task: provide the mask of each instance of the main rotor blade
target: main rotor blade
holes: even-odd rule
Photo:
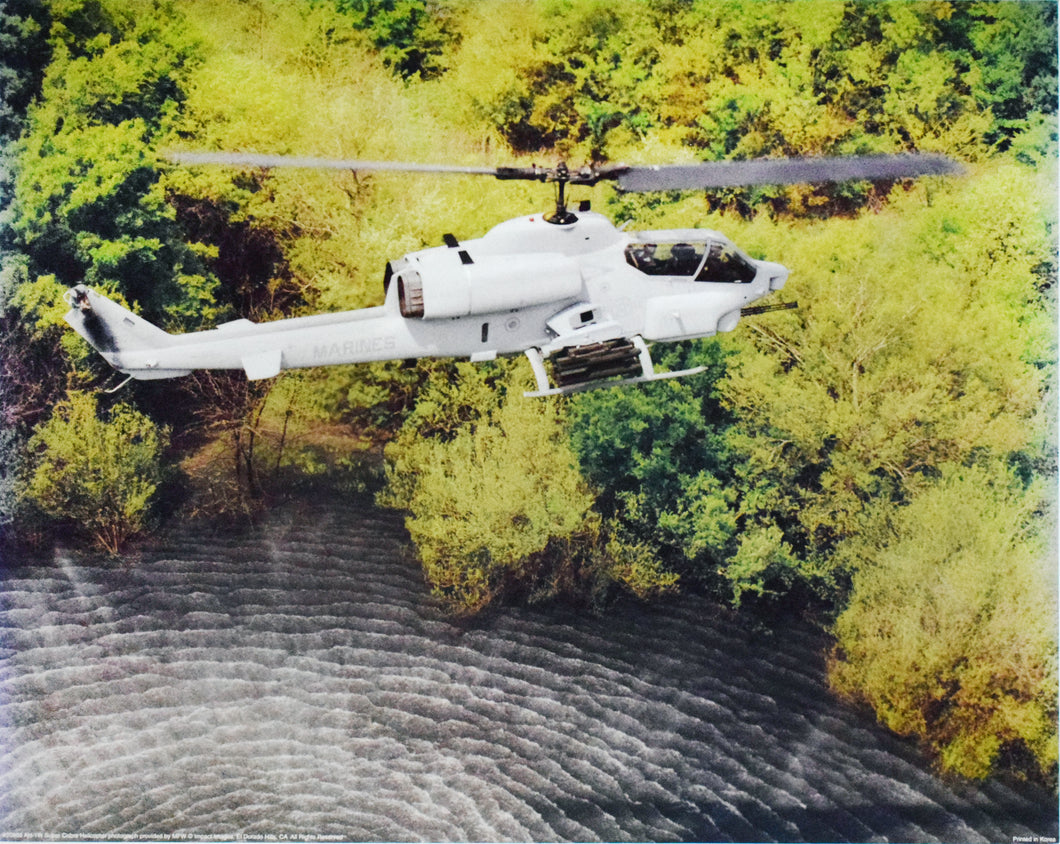
[[[324,169],[354,171],[385,171],[497,175],[494,168],[360,160],[240,153],[208,152],[179,152],[167,154],[167,158],[174,162],[189,165],[219,165],[252,167],[269,169],[279,168]]]
[[[678,190],[851,181],[897,179],[929,175],[955,174],[962,170],[958,163],[942,155],[930,154],[898,154],[823,158],[767,159],[713,162],[687,165],[633,166],[618,176],[618,188],[624,191]]]
[[[959,173],[962,169],[958,163],[942,155],[928,154],[873,155],[830,158],[774,159],[710,162],[685,165],[603,165],[569,171],[563,163],[555,167],[486,167],[242,153],[214,152],[175,152],[167,156],[171,161],[188,165],[219,165],[261,168],[293,168],[353,171],[382,171],[486,175],[505,180],[514,179],[593,185],[602,180],[616,181],[620,191],[682,190],[865,180],[884,180]]]

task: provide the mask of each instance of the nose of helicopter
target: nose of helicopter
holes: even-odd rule
[[[774,291],[779,290],[783,288],[788,278],[790,270],[782,265],[770,262],[762,262],[765,276],[769,279],[769,290]]]

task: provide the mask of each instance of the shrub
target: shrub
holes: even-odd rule
[[[29,443],[30,467],[22,495],[55,522],[68,524],[92,537],[97,544],[111,554],[117,554],[126,542],[145,528],[150,504],[164,477],[162,454],[169,432],[159,428],[148,418],[127,405],[118,404],[102,417],[98,411],[96,395],[75,391],[56,407],[51,417],[39,427]]]

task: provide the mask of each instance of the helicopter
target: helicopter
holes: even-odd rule
[[[574,211],[568,208],[566,188],[614,181],[619,191],[698,190],[755,185],[903,179],[960,172],[956,162],[938,154],[908,154],[712,162],[683,165],[589,165],[572,171],[567,165],[495,168],[279,156],[244,153],[172,153],[168,158],[182,165],[260,168],[292,167],[357,171],[394,171],[467,174],[554,183],[556,191],[555,209],[500,222],[479,238],[462,241],[447,233],[442,244],[411,252],[386,263],[382,306],[256,323],[242,318],[199,332],[171,335],[82,283],[65,291],[66,321],[117,370],[134,380],[177,378],[202,369],[243,370],[248,379],[268,379],[290,369],[397,359],[462,358],[481,363],[502,356],[526,355],[538,388],[525,394],[536,397],[689,376],[705,367],[659,372],[654,367],[649,344],[703,338],[734,330],[743,316],[796,307],[796,303],[752,304],[784,287],[790,271],[779,263],[751,258],[721,232],[696,228],[625,232],[583,200]]]

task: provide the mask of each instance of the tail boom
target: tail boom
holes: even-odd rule
[[[383,307],[258,323],[241,319],[210,330],[185,334],[169,334],[91,289],[79,284],[63,296],[71,307],[64,319],[116,369],[140,381],[179,377],[200,369],[243,370],[251,380],[276,376],[282,370],[316,366],[321,364],[373,361],[413,355],[415,349],[406,334],[401,331],[404,321],[386,314]]]

